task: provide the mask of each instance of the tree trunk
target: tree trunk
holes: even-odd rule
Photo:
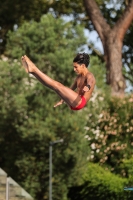
[[[111,31],[109,35],[108,33],[108,38],[103,42],[105,62],[106,62],[106,77],[107,85],[108,83],[111,87],[112,95],[119,96],[119,97],[123,97],[125,92],[126,85],[125,80],[122,73],[122,52],[121,54],[122,48],[122,42],[115,36],[117,35],[112,32]]]
[[[113,95],[122,97],[124,95],[126,86],[124,78],[122,72],[122,53],[123,39],[125,34],[133,19],[133,0],[129,0],[129,2],[125,10],[122,15],[116,23],[113,28],[109,26],[101,13],[99,8],[95,0],[84,0],[84,4],[88,15],[94,26],[102,42],[104,50],[104,55],[106,64],[107,84],[111,85],[112,93]]]

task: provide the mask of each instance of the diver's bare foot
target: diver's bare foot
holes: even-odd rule
[[[36,67],[34,63],[25,55],[23,56],[26,63],[28,67],[28,72],[31,73],[35,72]]]
[[[29,72],[27,62],[25,60],[24,56],[22,56],[21,59],[22,64],[25,69],[28,74]]]

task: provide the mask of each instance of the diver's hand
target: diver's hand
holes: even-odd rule
[[[88,92],[90,89],[86,86],[84,86],[83,90],[84,92]]]
[[[56,107],[62,104],[63,104],[63,102],[65,101],[61,100],[55,104],[54,107]]]

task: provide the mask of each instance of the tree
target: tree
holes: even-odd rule
[[[49,9],[49,5],[48,1],[44,0],[37,1],[37,0],[32,1],[30,0],[26,1],[14,0],[13,4],[10,0],[6,0],[3,2],[1,2],[2,5],[0,9],[0,39],[1,43],[0,48],[0,54],[4,53],[5,46],[7,38],[6,37],[7,33],[9,30],[13,30],[15,25],[18,26],[19,26],[26,20],[30,20],[35,19],[33,20],[39,21],[39,20],[42,15],[42,14],[47,13]]]
[[[112,90],[112,94],[115,95],[123,96],[124,94],[125,87],[126,87],[124,78],[122,72],[122,54],[121,54],[124,36],[133,19],[133,0],[130,0],[125,10],[122,15],[114,26],[111,28],[102,15],[98,6],[94,0],[84,0],[86,11],[92,22],[101,39],[103,45],[104,51],[104,56],[106,64],[107,76],[107,84],[111,85]]]

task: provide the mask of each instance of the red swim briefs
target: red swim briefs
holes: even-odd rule
[[[85,97],[83,96],[81,96],[82,100],[80,104],[76,107],[74,108],[71,106],[70,105],[71,110],[79,110],[83,108],[86,104],[87,103]]]

